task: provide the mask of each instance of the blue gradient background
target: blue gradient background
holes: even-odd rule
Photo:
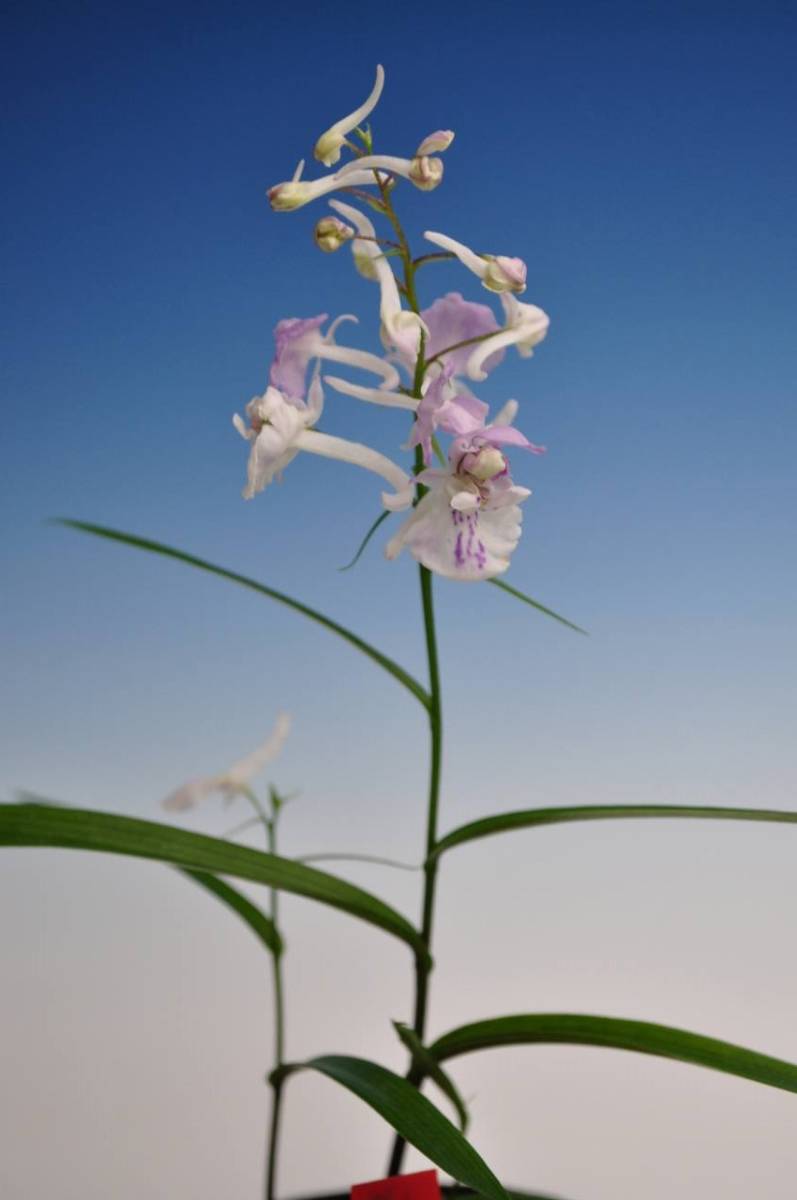
[[[787,4],[494,3],[333,6],[18,4],[7,7],[4,257],[8,304],[3,473],[3,792],[24,787],[72,803],[157,818],[159,799],[186,776],[215,771],[257,743],[281,707],[295,713],[295,731],[274,778],[304,794],[285,815],[285,853],[345,848],[418,860],[426,750],[422,713],[365,659],[290,613],[208,577],[44,524],[51,515],[79,516],[162,539],[277,585],[344,621],[415,671],[424,671],[414,563],[385,564],[375,544],[355,571],[338,574],[379,506],[373,478],[329,462],[297,459],[282,486],[244,505],[245,451],[229,419],[263,384],[279,317],[357,311],[356,345],[375,347],[375,290],[352,272],[348,254],[319,256],[309,234],[324,205],[274,216],[263,198],[331,122],[362,99],[381,60],[388,83],[374,122],[380,149],[405,154],[432,128],[456,128],[443,187],[428,196],[401,188],[401,207],[413,236],[430,227],[529,262],[528,298],[551,313],[551,333],[530,364],[511,357],[481,393],[493,403],[521,399],[523,432],[550,447],[546,459],[518,462],[516,476],[534,489],[509,580],[590,629],[588,641],[558,627],[489,587],[438,586],[447,732],[442,828],[500,809],[538,803],[686,802],[794,807],[794,645],[795,9]],[[7,1200],[259,1195],[270,1005],[265,971],[246,933],[178,878],[155,866],[73,854],[5,851],[0,878],[3,981],[0,1190]],[[620,825],[541,831],[474,845],[451,856],[442,883],[432,1031],[492,1013],[554,1008],[666,1020],[796,1060],[794,933],[797,843],[788,827]],[[474,1101],[473,1139],[504,1180],[584,1200],[787,1198],[795,1175],[794,1097],[673,1064],[597,1050],[544,1048],[465,1059],[455,1074]],[[402,1065],[388,1021],[410,1011],[410,965],[402,948],[305,902],[286,900],[291,1055],[352,1051]],[[281,1188],[290,1195],[379,1175],[387,1139],[373,1115],[310,1077],[291,1084]],[[330,395],[324,428],[395,453],[407,419]],[[419,880],[354,865],[345,874],[415,915]],[[452,287],[486,298],[460,270],[444,266],[422,276],[426,300]],[[236,819],[211,802],[183,824],[220,834]]]

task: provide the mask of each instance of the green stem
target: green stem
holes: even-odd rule
[[[430,763],[421,933],[426,949],[431,950],[438,858],[433,853],[436,843],[442,756],[442,721],[440,676],[434,614],[432,574],[425,566],[419,566],[421,597],[429,677]],[[380,183],[383,206],[397,237],[404,266],[404,291],[411,309],[417,314],[420,310],[415,284],[415,264],[404,231],[393,208],[389,190]],[[413,1029],[420,1041],[424,1040],[428,1002],[431,967],[428,956],[424,961],[417,957],[415,967],[416,981]],[[414,373],[412,396],[421,399],[425,368],[425,343],[422,335]],[[388,1176],[400,1174],[406,1143],[405,1139],[397,1135],[394,1141],[388,1168]],[[425,467],[420,445],[416,448],[415,467],[417,474]],[[416,489],[416,505],[427,490],[420,483]],[[410,1081],[419,1084],[411,1063],[407,1076]]]
[[[446,347],[438,352],[427,360],[425,366],[427,367],[444,356],[458,349],[484,341],[488,338],[494,336],[494,333],[487,333],[462,340]]]
[[[265,1177],[265,1200],[275,1200],[275,1189],[283,1090],[285,1078],[280,1068],[284,1065],[284,996],[281,954],[271,954],[274,1007],[274,1037],[273,1070],[269,1077],[272,1090],[271,1111],[268,1138]],[[254,793],[250,793],[249,798],[265,829],[268,852],[274,855],[277,851],[276,823],[279,803],[276,799],[276,794],[272,792],[272,816],[268,816]],[[274,925],[278,929],[279,905],[279,891],[273,887],[269,893],[269,914]]]

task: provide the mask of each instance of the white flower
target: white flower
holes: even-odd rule
[[[363,213],[351,206],[340,201],[329,201],[332,207],[355,226],[360,237],[353,240],[353,252],[368,257],[380,286],[380,311],[382,340],[387,349],[395,349],[409,357],[417,356],[421,335],[428,332],[424,322],[418,314],[402,308],[397,283],[389,262],[377,244],[374,225]]]
[[[439,185],[443,178],[444,168],[442,159],[425,156],[417,156],[412,159],[386,155],[373,155],[359,158],[346,165],[338,173],[338,179],[347,179],[366,169],[389,172],[409,180],[421,190],[432,190]]]
[[[479,255],[463,244],[444,234],[427,231],[423,236],[433,244],[453,254],[480,279],[484,287],[492,291],[502,293],[507,291],[521,293],[525,290],[527,269],[524,260],[505,256]]]
[[[503,448],[513,446],[537,453],[542,451],[511,426],[518,405],[511,400],[502,409],[494,423],[479,426],[475,421],[468,431],[455,438],[450,448],[448,468],[424,470],[416,477],[428,490],[385,549],[386,556],[392,560],[404,547],[427,569],[452,579],[469,582],[492,578],[506,570],[520,537],[522,516],[519,505],[530,495],[530,491],[514,484]]]
[[[279,212],[293,211],[330,192],[348,187],[375,186],[376,180],[373,171],[352,170],[344,176],[339,173],[313,180],[302,180],[301,176],[304,165],[303,160],[298,166],[291,180],[276,184],[267,190],[267,196],[273,210]]]
[[[479,343],[468,357],[466,372],[470,379],[478,381],[486,379],[487,374],[483,367],[492,354],[514,344],[521,357],[530,357],[535,346],[546,337],[550,323],[548,315],[538,306],[519,302],[512,294],[502,294],[500,298],[504,309],[506,321],[503,329]]]
[[[263,396],[254,397],[246,407],[249,425],[237,413],[233,418],[234,427],[251,445],[244,498],[249,499],[267,487],[293,459],[300,450],[360,466],[384,478],[394,489],[394,493],[383,493],[382,500],[386,508],[403,508],[410,502],[412,495],[412,482],[405,472],[384,455],[364,445],[322,433],[312,428],[321,415],[323,404],[321,382],[317,368],[308,392],[308,403],[288,399],[275,387],[269,386]]]
[[[194,779],[187,782],[170,794],[163,802],[163,807],[170,811],[183,811],[196,806],[199,801],[212,792],[219,791],[230,801],[236,794],[249,794],[251,781],[266,765],[277,757],[290,731],[291,719],[287,713],[279,713],[274,728],[266,740],[250,754],[232,765],[219,775]]]
[[[345,142],[348,134],[353,131],[367,118],[378,102],[384,85],[384,71],[382,65],[377,65],[375,82],[371,92],[365,102],[346,117],[333,124],[318,140],[314,149],[314,157],[327,167],[339,162],[341,149]]]

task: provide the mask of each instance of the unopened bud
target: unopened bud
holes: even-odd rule
[[[409,169],[408,176],[415,186],[421,190],[428,191],[432,190],[440,184],[443,178],[444,166],[442,160],[438,158],[421,155],[414,158]]]
[[[279,212],[291,211],[304,205],[313,197],[307,183],[299,181],[291,181],[275,185],[267,191],[268,200],[273,210]]]
[[[525,262],[518,258],[512,258],[504,256],[485,256],[487,263],[487,269],[482,281],[485,287],[494,292],[506,292],[521,293],[525,291],[527,270]]]
[[[439,130],[427,136],[421,143],[416,152],[416,156],[421,157],[443,152],[450,146],[454,139],[455,135],[453,131],[447,130]]]
[[[342,245],[353,237],[355,232],[353,228],[336,217],[327,216],[320,219],[317,223],[314,230],[314,238],[317,246],[325,253],[330,253],[338,250]]]

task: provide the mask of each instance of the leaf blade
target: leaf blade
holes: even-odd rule
[[[266,596],[298,612],[340,636],[388,672],[408,690],[428,709],[430,702],[428,691],[401,666],[353,632],[320,612],[278,590],[244,575],[213,564],[194,555],[151,539],[140,537],[93,523],[58,517],[54,522],[69,528],[167,557],[223,578]]]
[[[215,896],[224,904],[239,915],[260,941],[274,957],[280,956],[284,949],[283,940],[274,922],[245,896],[237,890],[211,873],[187,868],[179,868],[181,873]]]
[[[588,632],[576,624],[547,607],[500,578],[492,578],[488,582],[527,604],[544,615],[548,616],[574,631],[585,636],[589,636]]]
[[[402,1077],[371,1061],[347,1056],[326,1055],[312,1059],[297,1066],[316,1070],[351,1091],[376,1111],[402,1137],[448,1174],[490,1200],[507,1200],[506,1192],[493,1173],[471,1145],[456,1128],[433,1104]]]
[[[427,1048],[438,1061],[479,1050],[526,1044],[580,1044],[632,1051],[706,1067],[797,1094],[797,1065],[730,1043],[674,1027],[643,1021],[580,1014],[558,1013],[518,1014],[490,1019],[459,1027],[442,1036]]]
[[[362,539],[356,552],[351,560],[347,564],[337,569],[341,572],[345,572],[353,568],[357,563],[367,547],[370,541],[384,521],[392,514],[389,510],[385,510],[374,520]]]
[[[108,852],[169,863],[174,866],[221,874],[273,887],[325,903],[393,934],[408,945],[422,958],[429,958],[421,936],[404,917],[375,896],[337,877],[297,862],[225,840],[182,830],[172,826],[120,815],[58,806],[0,804],[0,845],[54,847]]]
[[[425,1077],[429,1077],[450,1101],[457,1114],[460,1131],[465,1135],[469,1122],[469,1114],[461,1094],[451,1079],[425,1047],[413,1029],[402,1022],[394,1021],[393,1024],[400,1039],[412,1056],[412,1066],[410,1074],[413,1079],[417,1070],[419,1081]]]
[[[437,856],[454,847],[476,839],[513,830],[553,824],[614,819],[671,819],[675,818],[764,822],[797,823],[797,812],[786,810],[752,809],[714,806],[662,805],[585,805],[517,810],[480,819],[454,829],[436,843],[433,854]]]

